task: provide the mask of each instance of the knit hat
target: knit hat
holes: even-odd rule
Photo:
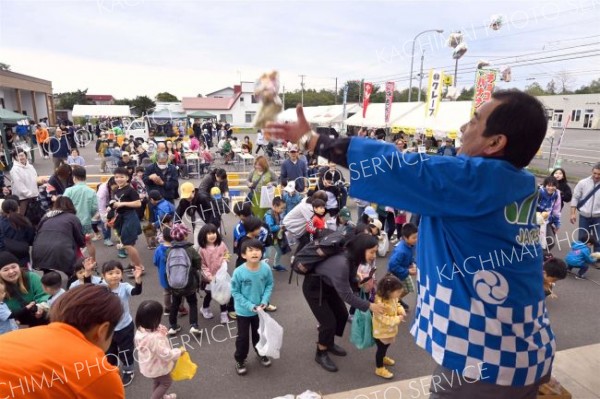
[[[187,238],[186,237],[190,232],[190,231],[184,224],[181,223],[175,224],[171,227],[171,237],[172,237],[174,241],[183,241]]]
[[[19,264],[19,261],[17,257],[11,253],[7,251],[3,251],[1,252],[0,253],[0,269],[4,267],[5,266],[12,264]]]
[[[347,221],[351,220],[351,214],[350,210],[346,207],[344,207],[340,210],[339,215],[340,219]]]
[[[217,200],[221,199],[222,196],[221,191],[219,187],[213,187],[210,191],[210,196]]]

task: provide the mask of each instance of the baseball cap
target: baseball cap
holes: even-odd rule
[[[183,199],[190,200],[193,196],[195,188],[192,182],[184,182],[180,187],[180,199]]]
[[[285,191],[291,194],[292,193],[296,191],[295,184],[295,182],[293,181],[289,181],[284,189],[284,191]]]
[[[298,145],[294,144],[292,146],[291,144],[289,151],[292,152],[298,152]]]
[[[339,217],[344,220],[348,221],[351,220],[351,214],[350,210],[346,207],[344,207],[340,210],[339,215]]]
[[[364,211],[364,214],[367,214],[370,218],[377,219],[378,217],[378,215],[376,211],[371,206],[367,206]]]
[[[219,198],[220,200],[222,196],[221,194],[221,190],[218,188],[220,187],[213,187],[210,192],[211,197],[218,200]]]
[[[130,156],[129,152],[125,151],[124,150],[121,154],[122,157],[129,156]]]
[[[369,224],[376,226],[380,232],[382,230],[383,226],[380,220],[376,219]]]

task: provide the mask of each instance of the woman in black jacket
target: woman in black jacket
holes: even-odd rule
[[[357,284],[357,271],[360,264],[370,262],[375,259],[378,246],[378,239],[368,234],[358,234],[348,242],[347,253],[332,256],[316,265],[314,272],[305,276],[302,289],[304,296],[311,310],[319,323],[318,331],[319,331],[315,361],[328,371],[333,372],[337,371],[337,366],[329,357],[328,353],[338,356],[346,356],[346,351],[334,343],[335,335],[342,337],[348,318],[348,313],[345,303],[358,309],[364,311],[370,310],[376,313],[382,313],[384,309],[383,305],[371,303],[354,295],[354,289]]]
[[[33,243],[35,235],[35,231],[30,221],[19,213],[19,205],[15,200],[7,199],[2,202],[0,220],[0,251],[6,251],[10,252],[18,258],[20,267],[26,267],[30,260],[29,248]]]
[[[551,175],[557,179],[558,183],[558,187],[557,187],[560,192],[561,196],[561,211],[563,208],[565,203],[570,203],[572,196],[572,191],[568,183],[566,173],[563,168],[557,168],[552,171]]]

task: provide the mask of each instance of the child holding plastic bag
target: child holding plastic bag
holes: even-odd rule
[[[394,342],[398,333],[398,326],[404,318],[406,314],[404,308],[399,304],[399,300],[404,290],[402,282],[396,277],[388,272],[377,285],[377,291],[375,297],[375,303],[385,305],[385,311],[383,315],[373,314],[373,335],[377,347],[376,358],[376,369],[375,374],[383,378],[388,379],[392,378],[393,374],[384,366],[393,366],[396,361],[386,356],[390,344]]]
[[[163,306],[159,302],[151,300],[145,300],[139,306],[136,314],[135,323],[137,327],[134,340],[141,374],[148,378],[153,379],[153,390],[151,399],[175,399],[177,394],[166,394],[173,381],[171,376],[171,372],[175,366],[175,362],[185,351],[185,347],[177,348],[171,348],[169,340],[167,337],[167,328],[160,324],[163,311]]]
[[[240,255],[247,261],[234,270],[231,283],[231,290],[234,300],[235,311],[237,315],[237,332],[235,357],[236,363],[236,371],[239,376],[247,373],[246,360],[249,350],[249,344],[250,334],[253,347],[259,342],[259,318],[257,314],[258,309],[264,310],[269,303],[273,287],[273,278],[271,269],[266,262],[261,261],[263,254],[263,245],[260,240],[252,238],[241,243]],[[271,366],[271,360],[266,356],[261,356],[257,354],[263,367]]]
[[[229,253],[226,245],[223,241],[217,227],[210,223],[203,226],[198,235],[199,252],[201,260],[201,269],[205,295],[201,312],[205,319],[210,319],[214,317],[209,307],[212,299],[212,289],[211,285],[218,270],[222,267],[227,268],[227,261],[229,258]],[[229,322],[226,303],[220,306],[220,323],[225,324]]]

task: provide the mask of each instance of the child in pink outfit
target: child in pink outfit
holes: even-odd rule
[[[159,302],[151,300],[146,300],[141,303],[137,311],[135,321],[137,328],[134,339],[136,351],[138,352],[138,359],[141,374],[148,378],[153,378],[153,390],[151,399],[176,399],[176,394],[166,394],[173,381],[170,374],[175,365],[175,361],[185,352],[185,348],[171,348],[170,343],[167,337],[167,328],[160,324],[163,312],[163,307]]]
[[[221,267],[227,267],[227,261],[229,258],[229,253],[227,247],[223,241],[217,227],[210,223],[203,226],[198,235],[199,252],[201,259],[202,278],[204,287],[205,295],[201,312],[205,319],[210,319],[215,317],[210,309],[210,303],[212,299],[211,289],[211,285],[215,275]],[[223,325],[229,322],[227,311],[227,305],[220,305],[220,321]]]

